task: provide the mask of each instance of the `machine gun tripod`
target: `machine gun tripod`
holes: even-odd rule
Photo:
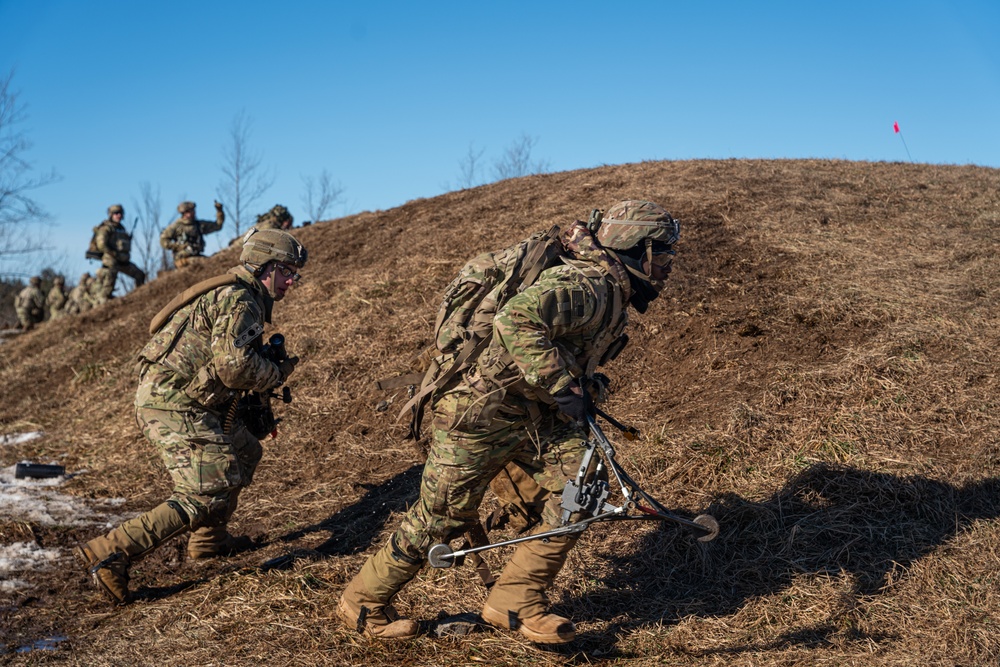
[[[562,525],[552,530],[490,544],[454,551],[448,544],[440,543],[432,546],[428,552],[428,562],[435,568],[449,568],[466,555],[527,541],[581,533],[592,523],[604,521],[645,520],[657,520],[675,523],[687,527],[696,533],[698,542],[709,542],[719,535],[719,526],[715,518],[707,514],[701,514],[690,520],[674,514],[643,490],[622,468],[615,458],[615,449],[593,417],[588,414],[586,418],[592,437],[583,444],[587,449],[575,478],[567,482],[562,495]],[[605,478],[608,471],[613,475],[624,501],[617,506],[607,502],[611,492],[610,484]],[[590,516],[575,522],[570,522],[571,514],[581,512]],[[599,413],[618,428],[624,428],[606,415]],[[597,462],[592,473],[590,469],[596,455]]]

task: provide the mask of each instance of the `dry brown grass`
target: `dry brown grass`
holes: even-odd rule
[[[133,569],[144,599],[124,609],[109,610],[74,567],[41,576],[37,586],[0,609],[0,642],[12,647],[55,633],[70,637],[57,652],[2,656],[14,664],[309,665],[527,664],[832,665],[990,665],[999,660],[1000,420],[996,411],[1000,224],[1000,172],[987,168],[818,161],[728,161],[644,163],[524,178],[323,223],[298,232],[311,253],[304,283],[275,310],[275,323],[301,358],[280,438],[269,443],[254,484],[243,495],[236,528],[258,536],[263,548],[227,562],[196,567],[183,561],[183,539],[167,546]],[[366,641],[335,622],[335,603],[346,581],[392,530],[416,492],[420,453],[390,421],[402,396],[381,414],[372,380],[402,371],[427,342],[439,292],[466,258],[548,226],[586,216],[590,208],[633,196],[659,201],[683,221],[683,238],[669,287],[647,316],[633,319],[632,346],[607,370],[616,382],[608,411],[644,430],[643,441],[619,444],[620,459],[649,492],[682,513],[710,510],[723,526],[719,539],[705,546],[667,525],[598,525],[587,533],[558,581],[552,600],[578,622],[581,638],[570,647],[546,651],[505,632],[387,644]],[[0,432],[41,426],[48,437],[2,451],[7,460],[60,458],[70,468],[91,470],[68,483],[68,492],[87,497],[126,497],[131,511],[149,509],[169,493],[166,475],[131,421],[132,363],[153,313],[180,290],[235,263],[229,250],[196,267],[175,272],[57,330],[48,326],[0,347]],[[476,611],[484,596],[469,568],[424,572],[401,594],[400,609],[430,623],[442,612]],[[87,531],[0,523],[0,540],[69,547]],[[505,553],[487,556],[498,567]]]

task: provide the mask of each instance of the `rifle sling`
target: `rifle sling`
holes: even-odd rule
[[[190,287],[175,297],[162,309],[156,315],[150,323],[150,334],[154,334],[167,323],[176,312],[193,301],[200,296],[219,287],[239,282],[238,275],[227,273],[200,282]]]

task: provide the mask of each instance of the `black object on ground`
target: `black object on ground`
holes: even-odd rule
[[[65,470],[64,466],[52,464],[39,464],[27,462],[16,463],[15,473],[15,477],[19,479],[26,478],[52,478],[61,476],[65,474]]]

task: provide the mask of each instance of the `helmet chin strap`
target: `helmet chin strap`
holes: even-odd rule
[[[605,250],[623,265],[629,273],[631,290],[629,302],[639,314],[644,314],[648,308],[650,302],[657,298],[664,285],[664,281],[654,280],[651,275],[644,273],[641,269],[642,262],[626,255],[617,253],[611,249],[605,248]],[[651,254],[649,248],[646,255]],[[649,265],[652,270],[651,261]]]

